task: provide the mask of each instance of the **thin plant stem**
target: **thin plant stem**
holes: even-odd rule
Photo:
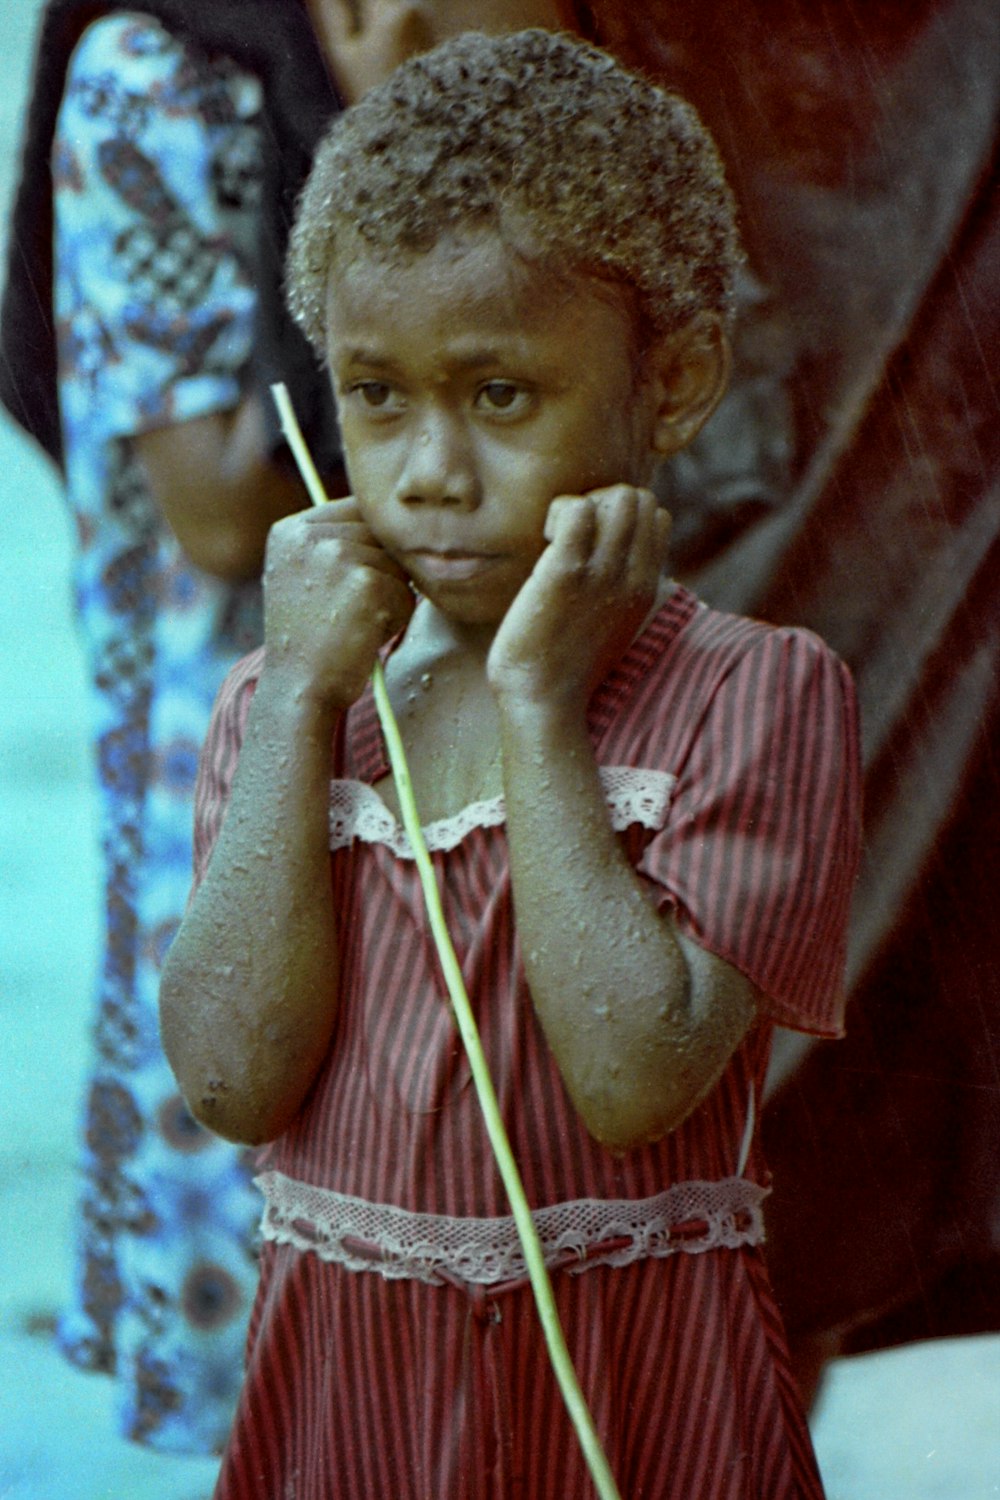
[[[382,664],[377,660],[372,675],[373,693],[398,794],[404,825],[414,854],[436,949],[458,1028],[465,1047],[486,1128],[514,1218],[551,1363],[600,1500],[622,1500],[582,1392],[562,1330],[543,1251],[503,1120],[464,980],[446,922],[433,867],[423,833],[401,736],[388,696]],[[314,506],[328,499],[307,448],[284,385],[272,386],[284,430]]]
[[[553,1369],[601,1500],[620,1500],[620,1496],[583,1395],[564,1338],[541,1245],[503,1121],[472,1009],[445,919],[433,867],[423,835],[402,742],[388,696],[381,662],[376,663],[372,679],[374,695],[389,755],[404,822],[416,860],[432,932],[458,1027],[466,1050],[490,1141],[512,1210]]]
[[[313,505],[319,505],[329,500],[304,438],[292,405],[290,396],[286,386],[282,381],[271,386],[271,391],[277,407],[283,434],[288,442]]]

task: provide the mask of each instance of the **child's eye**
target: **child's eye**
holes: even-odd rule
[[[402,408],[402,396],[389,382],[374,380],[359,380],[352,383],[347,390],[347,394],[356,397],[369,409],[383,413],[394,413]]]
[[[522,386],[513,381],[505,380],[490,380],[479,387],[476,393],[475,404],[478,409],[506,416],[518,416],[526,414],[531,404],[531,394]]]

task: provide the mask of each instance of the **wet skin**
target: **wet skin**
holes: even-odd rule
[[[161,1000],[166,1048],[196,1115],[224,1135],[255,1142],[271,1138],[290,1124],[330,1046],[337,1006],[338,932],[330,906],[326,816],[331,735],[340,716],[363,690],[379,647],[402,630],[388,673],[425,822],[502,791],[518,926],[530,995],[573,1102],[590,1132],[616,1150],[653,1138],[678,1125],[715,1082],[755,1014],[752,988],[740,974],[684,937],[651,903],[611,827],[585,720],[588,697],[656,605],[669,525],[644,484],[653,458],[686,442],[713,406],[726,372],[716,329],[656,342],[637,365],[635,333],[625,303],[585,277],[556,278],[483,231],[390,268],[361,256],[333,273],[328,317],[329,351],[354,497],[282,521],[272,530],[265,578],[267,654],[250,715],[229,811],[206,878],[170,955]],[[580,911],[588,912],[586,952],[581,953]],[[393,807],[393,789],[376,787]]]
[[[652,443],[650,401],[641,399],[626,310],[617,296],[598,297],[579,277],[564,281],[524,263],[491,234],[443,241],[422,258],[384,272],[361,259],[335,280],[328,304],[328,357],[338,403],[353,496],[372,532],[438,609],[464,623],[498,624],[543,551],[550,504],[558,496],[575,496],[617,483],[645,484],[649,477]]]
[[[389,663],[389,686],[410,752],[425,818],[448,816],[470,801],[499,793],[499,729],[494,691],[506,673],[523,696],[586,692],[632,636],[655,596],[665,556],[668,520],[648,491],[619,481],[646,479],[652,454],[653,405],[635,366],[630,318],[621,297],[528,266],[493,234],[442,240],[428,255],[388,271],[360,258],[334,280],[328,309],[328,351],[356,509],[371,534],[353,530],[356,546],[375,541],[414,584],[422,599],[405,641]],[[590,587],[559,595],[557,562],[577,573],[586,561]],[[520,604],[493,650],[493,634],[516,598]],[[324,519],[330,527],[352,517],[347,504]],[[554,556],[537,577],[534,570],[550,541]],[[378,788],[393,806],[394,790],[388,781]]]

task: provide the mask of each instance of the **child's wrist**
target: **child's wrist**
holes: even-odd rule
[[[286,663],[269,663],[266,657],[257,685],[255,700],[259,707],[266,707],[271,714],[288,721],[300,730],[316,727],[332,727],[349,704],[340,702],[337,695],[324,688],[306,673],[290,669]]]
[[[583,693],[569,692],[564,688],[557,692],[533,690],[525,685],[504,684],[494,686],[493,690],[501,725],[520,735],[530,735],[545,740],[585,727],[587,700]]]
[[[560,719],[585,714],[589,695],[585,685],[575,683],[563,676],[553,680],[550,674],[527,668],[522,670],[516,669],[488,675],[490,687],[500,712],[517,716],[522,714],[540,718],[550,716]]]

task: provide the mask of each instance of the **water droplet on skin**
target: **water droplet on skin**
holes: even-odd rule
[[[420,685],[425,690],[429,689],[432,685],[433,681],[433,677],[431,672],[427,671],[420,676]]]
[[[605,1003],[595,1007],[594,1015],[601,1020],[606,1020],[610,1018],[611,1014],[610,1006]]]

